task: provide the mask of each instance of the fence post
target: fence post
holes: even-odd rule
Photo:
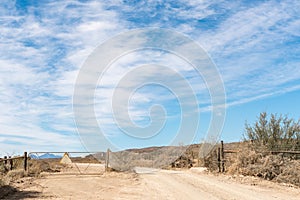
[[[24,170],[27,171],[27,152],[24,152]]]
[[[108,171],[109,159],[109,154],[110,150],[108,149],[107,149],[105,163],[105,171]]]
[[[4,156],[4,163],[6,166],[7,163],[7,159],[6,161],[7,157],[8,156]]]
[[[13,159],[8,160],[10,161],[10,170],[13,170]],[[11,156],[8,157],[11,158]]]
[[[224,153],[224,144],[222,140],[221,142],[221,160],[222,168],[222,172],[225,172],[225,162],[224,164],[225,160],[224,156],[225,158]]]
[[[220,151],[220,147],[218,147],[217,155],[218,165],[218,169],[220,173],[221,171],[221,164]]]

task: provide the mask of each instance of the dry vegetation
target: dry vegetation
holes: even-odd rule
[[[5,166],[1,163],[2,164],[0,167],[0,199],[2,199],[6,196],[15,192],[16,192],[16,189],[14,187],[10,186],[11,183],[16,181],[25,176],[27,174],[23,171],[25,170],[20,170],[20,169],[8,171],[6,166]]]
[[[272,180],[277,182],[293,184],[299,186],[300,186],[300,160],[295,160],[289,157],[285,157],[283,154],[273,155],[261,153],[249,149],[245,149],[238,153],[235,160],[232,164],[228,166],[227,172],[230,174],[240,174],[248,176],[255,176],[263,178],[267,180]]]
[[[295,122],[294,120],[282,116],[272,115],[269,119],[266,113],[261,113],[257,121],[253,126],[246,124],[245,142],[230,144],[225,144],[225,149],[238,150],[238,153],[230,154],[225,154],[225,165],[226,173],[231,174],[238,174],[248,176],[254,176],[263,178],[263,179],[300,186],[300,161],[299,154],[287,153],[293,151],[300,151],[300,121]],[[218,163],[216,149],[216,147],[204,160],[204,165],[211,171],[218,171]]]
[[[28,165],[28,171],[24,171],[22,162],[15,162],[14,167],[13,165],[13,170],[9,170],[7,165],[1,164],[0,169],[0,184],[1,186],[8,185],[11,183],[16,181],[23,177],[28,176],[35,177],[39,176],[42,172],[59,172],[64,166],[61,164],[59,164],[59,160],[54,160],[49,159],[45,160],[29,160]]]
[[[290,154],[271,154],[270,151],[264,150],[261,148],[256,150],[253,146],[244,143],[240,143],[240,147],[238,149],[238,153],[231,153],[225,154],[225,173],[227,174],[234,175],[253,176],[281,183],[294,184],[292,185],[300,186],[300,161],[297,157]],[[213,150],[203,161],[204,166],[208,168],[212,172],[218,172],[218,168],[217,151]],[[229,148],[230,144],[225,144],[225,147]]]
[[[9,184],[9,183],[25,176],[25,174],[24,170],[21,170],[21,169],[23,165],[23,160],[21,159],[15,159],[13,163],[13,169],[15,170],[10,170],[10,165],[8,161],[6,165],[4,162],[0,162],[0,186],[4,186]]]

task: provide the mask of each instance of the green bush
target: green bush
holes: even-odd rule
[[[244,139],[250,141],[257,147],[266,148],[271,151],[282,150],[300,150],[300,119],[296,122],[294,119],[290,119],[286,116],[278,115],[273,113],[269,118],[266,112],[260,114],[257,120],[252,126],[246,123],[245,130]]]

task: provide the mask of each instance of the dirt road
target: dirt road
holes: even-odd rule
[[[240,180],[233,179],[227,176],[216,176],[203,172],[199,169],[195,169],[180,171],[158,170],[143,168],[137,168],[136,173],[120,173],[112,172],[99,175],[52,175],[37,179],[29,180],[19,184],[20,191],[7,199],[198,199],[205,199],[209,200],[222,199],[242,199],[246,200],[263,199],[265,200],[278,199],[300,200],[300,189],[281,185],[258,179],[248,178],[244,178]],[[240,183],[243,179],[244,183]]]
[[[226,199],[236,199],[253,200],[262,199],[266,200],[277,199],[300,199],[300,190],[283,187],[281,187],[276,184],[268,183],[263,181],[258,185],[255,186],[254,180],[251,180],[252,183],[248,184],[242,184],[239,182],[233,181],[224,176],[217,177],[215,176],[202,173],[198,173],[191,171],[156,171],[158,172],[145,174],[141,175],[141,181],[146,193],[149,194],[148,199],[201,199],[209,200]]]

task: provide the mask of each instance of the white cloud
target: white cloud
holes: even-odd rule
[[[117,32],[122,26],[118,21],[116,12],[106,10],[100,2],[81,3],[76,1],[52,2],[35,7],[29,7],[27,11],[20,15],[19,11],[14,7],[14,2],[7,2],[12,9],[8,12],[1,6],[2,13],[0,17],[1,24],[0,61],[0,105],[1,111],[0,136],[5,134],[11,142],[6,144],[1,144],[1,148],[5,148],[7,151],[27,149],[33,150],[51,150],[51,145],[55,149],[67,147],[74,150],[81,147],[74,125],[72,114],[72,99],[73,89],[79,68],[89,53],[101,42]],[[23,137],[29,137],[34,139],[29,140]],[[36,10],[41,15],[35,15]],[[14,146],[15,141],[18,146]]]

